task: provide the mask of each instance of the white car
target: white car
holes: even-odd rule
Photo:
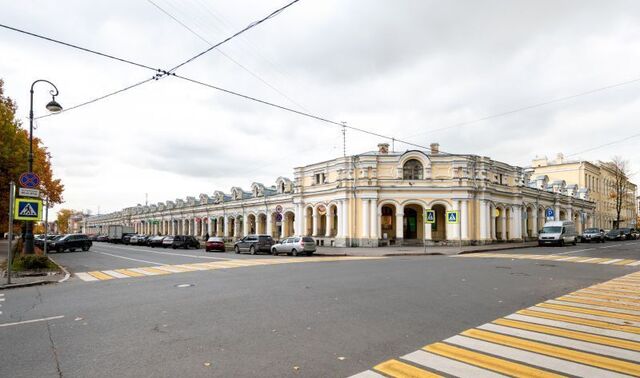
[[[299,256],[297,255],[305,254],[309,256],[316,252],[316,244],[315,240],[311,237],[306,236],[304,237],[298,236],[294,236],[285,239],[271,247],[271,251],[272,255],[277,255],[282,253],[286,253],[288,255]]]

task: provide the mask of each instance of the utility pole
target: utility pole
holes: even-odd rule
[[[145,206],[148,206],[148,193],[145,193]]]
[[[341,122],[343,126],[342,127],[343,145],[343,157],[346,157],[346,123],[347,122],[343,121]]]

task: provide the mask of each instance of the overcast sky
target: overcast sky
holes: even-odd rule
[[[302,0],[282,13],[178,70],[178,74],[372,131],[424,145],[438,141],[445,152],[480,154],[515,165],[528,165],[537,154],[554,158],[558,152],[589,160],[606,160],[617,154],[629,160],[633,173],[640,168],[639,137],[584,153],[580,152],[639,133],[640,103],[638,82],[472,124],[433,131],[499,113],[640,78],[640,1],[552,1]],[[240,186],[247,190],[254,180],[271,186],[278,176],[293,177],[293,167],[334,158],[342,154],[341,128],[239,98],[172,77],[151,82],[105,100],[38,121],[35,135],[43,139],[53,157],[54,174],[65,183],[64,207],[104,213],[145,202],[156,203]],[[202,39],[216,43],[289,2],[283,1],[157,0],[153,1],[198,34],[199,38],[145,0],[113,1],[0,1],[0,23],[122,57],[165,70],[209,47]],[[28,128],[29,87],[35,79],[47,79],[59,86],[59,102],[66,108],[152,77],[153,72],[0,28],[0,77],[5,80],[5,93],[18,102],[18,114]],[[347,130],[347,154],[374,150],[383,139]],[[41,84],[36,89],[35,116],[45,114],[49,88]],[[412,148],[397,142],[396,151]]]

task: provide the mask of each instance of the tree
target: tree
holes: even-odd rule
[[[58,211],[57,217],[58,229],[59,233],[64,234],[69,232],[69,221],[71,216],[76,213],[76,211],[71,209],[60,209],[62,210]]]
[[[29,136],[28,130],[23,129],[21,123],[15,116],[17,108],[16,104],[11,98],[4,96],[3,82],[0,78],[0,230],[8,230],[9,181],[17,182],[20,174],[27,171],[28,166]],[[39,188],[43,194],[49,198],[50,206],[61,203],[63,199],[62,195],[64,187],[60,179],[54,179],[51,163],[51,156],[39,138],[33,138],[34,161],[33,170],[41,179],[41,184]]]
[[[616,228],[620,227],[621,221],[621,214],[627,204],[628,199],[629,183],[628,177],[629,175],[628,161],[624,160],[620,156],[616,156],[609,162],[605,163],[606,167],[610,170],[613,176],[613,179],[610,184],[610,188],[609,196],[615,201],[616,219],[614,226]]]

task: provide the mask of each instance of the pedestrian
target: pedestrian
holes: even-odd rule
[[[204,237],[204,241],[207,241],[209,238],[210,237],[208,232],[207,232]]]

